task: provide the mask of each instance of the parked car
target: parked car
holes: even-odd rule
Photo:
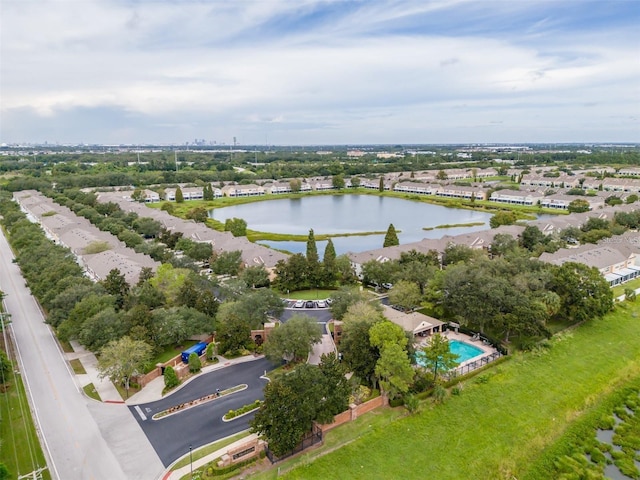
[[[325,300],[318,300],[316,303],[318,308],[326,308],[327,304],[326,304]]]
[[[333,299],[331,298],[327,298],[326,301],[327,305],[329,305],[329,306],[333,303]]]
[[[294,303],[294,308],[303,308],[305,304],[306,303],[302,300],[299,300]]]
[[[315,302],[313,301],[307,301],[305,305],[306,308],[314,308],[315,306]]]
[[[382,285],[385,289],[389,290],[393,288],[393,284],[389,283],[383,283]]]

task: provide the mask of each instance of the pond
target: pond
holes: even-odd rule
[[[208,216],[222,222],[233,217],[244,219],[251,230],[264,232],[307,235],[310,228],[317,234],[348,234],[377,231],[386,232],[389,224],[394,223],[401,244],[419,241],[425,238],[440,238],[444,236],[489,229],[489,220],[493,214],[478,211],[453,208],[396,198],[365,195],[332,195],[273,200],[226,207],[211,210]],[[332,239],[338,255],[348,252],[360,252],[383,247],[384,237],[384,233],[376,235],[337,237]],[[264,245],[294,253],[305,253],[307,242],[282,241],[259,241]],[[465,227],[440,228],[424,231],[423,227],[470,223],[483,223],[475,226]],[[317,241],[318,251],[321,259],[326,242]]]

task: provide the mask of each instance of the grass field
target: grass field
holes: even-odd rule
[[[419,414],[390,423],[384,427],[363,432],[361,438],[310,463],[297,461],[300,466],[283,475],[283,478],[298,479],[331,478],[335,477],[365,479],[389,478],[488,479],[523,478],[546,446],[552,445],[574,421],[625,382],[640,375],[640,342],[635,341],[640,331],[640,305],[623,304],[604,319],[591,321],[574,330],[556,337],[549,348],[530,353],[514,355],[511,360],[465,382],[460,395],[450,397],[444,405],[434,406],[427,401]],[[348,425],[329,433],[325,441],[334,443],[333,437],[353,427]],[[254,478],[273,478],[273,472],[266,472]],[[287,462],[282,462],[281,469],[291,468]]]
[[[6,383],[9,387],[4,391],[0,391],[0,462],[4,463],[13,476],[8,478],[15,478],[19,475],[25,475],[46,464],[34,426],[21,377],[12,372]],[[51,479],[48,471],[43,471],[43,479]]]
[[[74,359],[69,362],[73,370],[76,375],[81,374],[85,374],[87,373],[79,359]]]
[[[640,278],[637,278],[612,288],[612,292],[615,299],[616,298],[624,294],[625,289],[631,289],[636,290],[634,289],[640,288]]]

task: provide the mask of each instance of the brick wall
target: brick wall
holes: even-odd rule
[[[323,435],[328,431],[336,427],[354,420],[360,416],[375,409],[388,404],[388,399],[386,395],[381,395],[373,399],[359,405],[351,404],[347,410],[335,416],[333,422],[328,424],[319,424],[318,426],[322,431]]]

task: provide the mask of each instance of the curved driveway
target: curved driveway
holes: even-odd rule
[[[188,452],[190,444],[194,449],[247,429],[249,421],[254,415],[246,415],[230,422],[223,422],[221,417],[231,409],[237,409],[258,399],[263,399],[263,389],[267,380],[260,378],[265,372],[275,368],[268,360],[262,358],[257,360],[234,365],[207,373],[197,377],[175,393],[158,401],[129,407],[162,461],[166,467]],[[153,415],[173,406],[201,398],[214,392],[218,389],[223,390],[240,384],[247,384],[248,388],[242,391],[227,395],[214,400],[156,420],[151,419]]]

